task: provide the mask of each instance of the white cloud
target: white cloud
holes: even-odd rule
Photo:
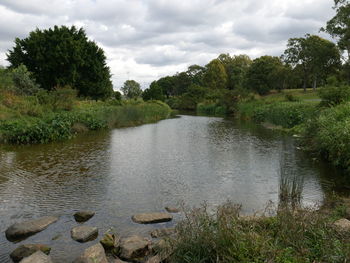
[[[319,29],[335,14],[331,7],[333,1],[325,0],[248,0],[244,1],[236,0],[179,0],[175,1],[161,0],[54,0],[50,1],[40,0],[1,0],[0,5],[0,64],[6,64],[6,51],[11,48],[16,37],[23,38],[36,28],[47,28],[56,25],[75,25],[79,27],[84,27],[89,38],[94,40],[105,50],[109,65],[113,74],[113,81],[116,88],[120,87],[127,78],[134,79],[146,86],[153,80],[166,75],[174,74],[192,64],[205,64],[221,53],[239,54],[244,53],[254,57],[267,54],[274,55],[280,55],[283,51],[288,38],[302,36],[308,33],[317,34]]]

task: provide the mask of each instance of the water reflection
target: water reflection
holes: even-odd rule
[[[99,227],[101,233],[114,226],[121,235],[136,232],[147,234],[151,226],[138,225],[131,222],[130,217],[134,213],[163,210],[164,206],[173,206],[181,201],[191,206],[201,204],[205,199],[211,205],[217,205],[229,199],[242,205],[244,214],[262,210],[270,200],[278,203],[278,199],[281,165],[286,175],[297,174],[304,178],[303,203],[309,206],[322,201],[324,192],[320,183],[320,176],[328,170],[324,167],[320,168],[309,160],[304,154],[297,150],[293,139],[248,123],[239,123],[219,118],[184,116],[182,117],[144,126],[89,134],[67,142],[44,145],[17,147],[7,147],[0,152],[0,227],[2,233],[13,222],[45,215],[60,215],[60,220],[43,232],[28,239],[24,243],[41,242],[52,246],[52,257],[58,262],[68,262],[75,258],[90,243],[82,244],[72,241],[69,235],[70,228],[76,225],[71,214],[78,210],[85,209],[96,211],[96,215],[87,224]],[[7,242],[3,234],[0,238],[0,262],[10,262],[8,254],[17,245]],[[59,239],[51,240],[59,234]]]

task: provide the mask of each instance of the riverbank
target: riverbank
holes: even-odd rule
[[[309,90],[304,94],[300,91],[290,91],[283,93],[277,93],[262,97],[242,101],[237,104],[236,113],[237,118],[252,120],[265,126],[276,128],[301,137],[300,143],[303,149],[313,153],[317,156],[325,159],[330,162],[335,166],[350,172],[350,102],[346,102],[332,107],[326,107],[322,105],[321,100],[316,92]]]
[[[96,130],[117,127],[129,127],[158,121],[169,117],[171,113],[169,106],[159,101],[154,101],[144,102],[139,100],[121,101],[116,100],[102,101],[82,100],[74,99],[68,94],[57,94],[61,96],[58,100],[54,95],[50,95],[43,98],[39,96],[16,96],[10,93],[3,93],[0,99],[0,143],[23,144],[30,144],[45,143],[69,139],[80,133],[92,130]]]

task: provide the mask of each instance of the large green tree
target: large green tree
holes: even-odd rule
[[[263,56],[254,60],[249,69],[247,73],[246,82],[246,86],[255,91],[261,95],[265,95],[272,89],[276,88],[276,76],[283,66],[282,61],[277,57],[267,56]]]
[[[204,77],[204,86],[205,86],[211,89],[223,89],[227,88],[228,77],[224,66],[222,62],[218,59],[213,59],[210,63],[206,65],[206,71]]]
[[[78,90],[79,95],[91,97],[95,99],[109,97],[113,92],[110,70],[106,63],[106,58],[102,49],[94,42],[89,40],[82,28],[78,29],[74,26],[70,27],[62,26],[60,27],[56,26],[52,29],[42,30],[37,29],[34,31],[30,32],[29,36],[23,39],[16,38],[14,47],[7,55],[7,59],[10,63],[11,67],[15,68],[23,64],[33,73],[34,77],[40,86],[45,89],[50,90],[57,86],[64,86],[68,85]]]
[[[129,99],[135,99],[141,97],[142,93],[142,91],[139,83],[134,80],[127,80],[126,82],[125,80],[123,87],[122,85],[121,89],[125,97]]]
[[[314,89],[316,88],[318,81],[326,79],[328,75],[334,73],[340,66],[340,55],[339,50],[334,43],[315,35],[307,35],[303,38],[292,38],[288,40],[287,48],[284,53],[283,57],[284,61],[294,67],[301,65],[303,72],[304,90],[306,89],[306,85],[309,79],[312,79]]]
[[[158,85],[157,81],[153,81],[150,85],[150,87],[144,90],[142,94],[142,98],[146,101],[151,100],[159,100],[163,101],[165,100],[165,96],[163,94],[162,88]]]

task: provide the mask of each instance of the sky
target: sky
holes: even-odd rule
[[[246,54],[253,58],[265,55],[281,55],[286,47],[287,40],[292,37],[302,37],[307,33],[330,37],[319,33],[319,29],[335,14],[332,0],[170,0],[24,0],[0,0],[0,65],[8,65],[6,54],[13,46],[15,37],[24,38],[36,28],[45,29],[58,25],[83,27],[90,39],[95,41],[105,51],[108,64],[111,70],[114,89],[119,89],[127,78],[137,80],[145,89],[154,80],[186,70],[189,65],[197,64],[204,65],[222,53],[228,53],[232,55]]]

